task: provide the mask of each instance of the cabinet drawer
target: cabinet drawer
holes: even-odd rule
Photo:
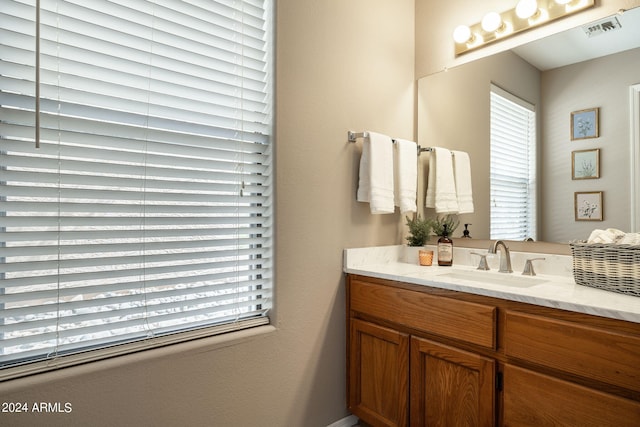
[[[490,348],[495,348],[496,342],[496,307],[432,295],[425,293],[371,283],[359,280],[350,280],[350,304],[351,310],[378,317],[400,325]]]
[[[507,311],[505,323],[505,351],[507,356],[514,357],[602,382],[640,392],[640,337],[560,320],[552,319],[524,313]]]
[[[536,427],[541,426],[552,426],[637,427],[640,416],[640,402],[626,399],[591,389],[507,364],[504,369],[504,392],[503,425],[507,425]]]

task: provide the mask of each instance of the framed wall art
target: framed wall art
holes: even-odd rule
[[[588,150],[577,150],[572,152],[572,179],[576,180],[583,179],[595,179],[600,178],[600,149],[590,149]]]
[[[595,138],[599,137],[599,130],[598,126],[599,120],[599,108],[590,108],[592,109],[579,110],[571,113],[571,140],[578,140],[582,139]]]
[[[574,192],[574,198],[575,220],[578,221],[603,221],[603,191],[596,191],[594,192]]]

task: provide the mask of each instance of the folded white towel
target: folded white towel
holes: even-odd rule
[[[589,237],[587,243],[619,243],[625,237],[625,233],[620,230],[610,228],[605,230],[597,229],[592,232]]]
[[[394,203],[394,183],[393,160],[393,146],[391,138],[388,136],[372,132],[368,132],[368,137],[364,137],[362,154],[360,162],[359,180],[359,184],[357,192],[357,200],[361,202],[370,202],[370,209],[372,214],[380,214],[393,213],[395,208]]]
[[[444,148],[434,147],[430,153],[428,185],[426,195],[425,206],[429,208],[435,208],[436,213],[457,213],[459,209],[457,199],[453,169],[452,155],[450,151]]]
[[[636,245],[640,245],[640,233],[626,233],[618,242],[619,244]]]
[[[417,205],[416,201],[417,195],[417,145],[415,142],[401,139],[396,139],[394,154],[394,161],[395,205],[399,207],[401,213],[417,211]]]
[[[461,214],[474,212],[473,198],[472,193],[472,184],[470,162],[469,154],[465,152],[452,150],[455,182],[458,206],[458,213]]]

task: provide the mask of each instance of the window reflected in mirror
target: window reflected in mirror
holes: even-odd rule
[[[509,93],[492,84],[490,98],[490,195],[491,199],[490,212],[490,239],[524,240],[537,237],[536,224],[537,220],[536,213],[536,114],[534,105]]]

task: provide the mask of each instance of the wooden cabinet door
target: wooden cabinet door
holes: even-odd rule
[[[412,427],[425,426],[480,426],[487,427],[495,425],[495,360],[421,338],[411,337],[411,388],[410,415]]]
[[[530,426],[534,427],[555,426],[606,427],[640,427],[640,402],[629,400],[521,368],[507,364],[504,368],[504,397],[503,422],[505,426]]]
[[[407,426],[409,363],[409,336],[394,330],[356,319],[351,319],[350,328],[349,392],[349,407],[353,414],[374,427]]]

